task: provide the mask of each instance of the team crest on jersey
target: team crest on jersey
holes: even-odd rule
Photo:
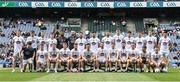
[[[119,39],[115,40],[118,42],[121,42],[121,40]]]
[[[141,43],[143,42],[138,42],[139,45],[143,44]]]
[[[163,46],[164,44],[166,47],[167,43],[168,42],[163,42]]]
[[[44,55],[40,55],[40,58],[44,58]]]
[[[80,46],[83,46],[83,43],[79,43]]]
[[[35,43],[35,40],[32,40],[32,43]]]
[[[20,41],[16,41],[16,44],[20,44],[21,42]]]
[[[87,54],[89,55],[86,55],[86,58],[91,58],[91,55]]]
[[[92,42],[92,45],[96,45],[96,42]]]
[[[110,41],[106,41],[106,44],[110,44]]]
[[[128,41],[127,44],[131,44],[131,41]]]
[[[148,41],[148,44],[152,44],[153,42],[152,41]]]

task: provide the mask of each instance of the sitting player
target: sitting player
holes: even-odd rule
[[[126,72],[128,68],[129,64],[128,57],[128,52],[126,48],[125,49],[126,45],[125,41],[124,41],[120,44],[122,44],[122,48],[120,50],[120,54],[118,56],[118,61],[117,66],[118,64],[121,69],[121,71]]]
[[[145,68],[146,70],[147,62],[147,57],[146,46],[143,46],[142,48],[141,57],[141,61],[143,62],[140,62],[140,66],[141,72],[144,72]]]
[[[31,45],[32,43],[31,42],[27,42],[27,46],[24,48],[22,50],[21,55],[22,53],[23,63],[23,72],[25,72],[27,64],[28,66],[29,64],[29,72],[32,72],[33,63],[33,59],[35,55],[35,52]]]
[[[108,65],[108,54],[106,49],[104,49],[104,44],[102,41],[100,44],[100,48],[98,50],[96,57],[97,58],[96,65],[98,72],[99,70],[99,69],[104,63],[105,65],[105,71],[107,71]]]
[[[71,51],[71,54],[72,62],[70,62],[70,67],[73,68],[75,67],[77,69],[74,69],[80,71],[80,63],[82,62],[79,62],[80,56],[80,54],[78,50],[78,44],[76,43],[75,42],[74,47]]]
[[[36,56],[37,66],[38,70],[37,71],[44,71],[45,69],[47,58],[47,53],[48,53],[44,48],[44,44],[42,44],[41,43],[40,48],[37,52],[37,58]],[[44,70],[42,70],[42,69],[43,69]]]
[[[63,65],[64,63],[66,68],[67,66],[66,70],[68,71],[72,71],[72,64],[71,66],[72,62],[71,64],[72,60],[72,59],[70,55],[70,50],[71,49],[67,48],[67,43],[65,42],[63,42],[63,47],[60,51],[60,59]]]
[[[109,58],[108,56],[109,60],[109,68],[111,72],[112,70],[113,65],[117,63],[117,60],[118,52],[115,48],[115,43],[113,42],[112,41],[111,46],[112,46],[110,50],[109,51]],[[117,68],[114,69],[117,71]],[[117,67],[117,66],[116,65],[116,67]]]
[[[47,66],[47,73],[50,72],[50,67],[51,63],[55,64],[55,68],[54,69],[55,73],[57,73],[58,64],[60,63],[59,58],[59,49],[56,48],[56,44],[54,43],[52,43],[52,47],[49,51],[48,53]]]
[[[157,46],[155,46],[154,51],[151,55],[151,64],[150,62],[151,67],[153,70],[153,72],[159,72],[159,71],[163,72],[164,67],[165,69],[166,64],[164,60],[165,56],[164,58],[162,54],[159,50],[159,47]]]
[[[139,52],[136,48],[136,44],[135,43],[131,43],[131,49],[128,51],[129,55],[128,53],[129,57],[129,63],[130,65],[133,69],[133,71],[138,71],[136,70],[137,64],[137,62],[140,62],[139,57],[139,53],[137,52]]]
[[[92,51],[90,44],[91,43],[87,43],[86,46],[86,48],[83,52],[83,56],[84,62],[86,66],[85,66],[84,65],[83,63],[83,65],[85,69],[86,71],[86,67],[87,65],[88,66],[92,67],[93,65],[93,71],[95,71],[95,60],[96,60],[93,52]]]

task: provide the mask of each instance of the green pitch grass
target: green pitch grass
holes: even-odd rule
[[[11,72],[11,69],[0,69],[0,81],[70,81],[68,82],[75,81],[108,81],[106,82],[113,81],[157,81],[155,82],[168,81],[168,82],[175,81],[180,82],[180,68],[171,68],[168,73],[135,73],[133,72],[129,73],[125,73],[107,72],[101,72],[91,73],[87,72],[83,73],[68,73],[64,72],[54,73],[39,73],[35,72],[31,73],[20,73],[18,70],[14,73]]]

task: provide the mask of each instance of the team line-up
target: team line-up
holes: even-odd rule
[[[116,34],[112,37],[111,37],[109,32],[106,32],[104,37],[100,40],[96,35],[96,32],[92,32],[92,35],[90,39],[85,39],[82,32],[79,33],[79,37],[73,41],[72,40],[70,45],[66,40],[61,39],[61,43],[59,43],[53,33],[50,38],[45,38],[44,33],[42,33],[40,37],[35,36],[34,30],[32,31],[30,36],[26,40],[21,36],[21,32],[19,31],[16,32],[16,36],[13,39],[14,45],[13,64],[12,68],[13,68],[12,72],[15,72],[16,62],[17,59],[20,59],[21,61],[20,65],[19,65],[21,72],[26,72],[26,68],[29,67],[29,71],[32,72],[34,67],[38,69],[35,71],[44,71],[49,72],[54,71],[56,74],[60,70],[70,72],[76,71],[81,72],[89,70],[94,71],[119,71],[123,72],[132,71],[138,71],[142,72],[146,71],[151,72],[167,72],[168,68],[168,60],[169,60],[168,56],[170,55],[171,41],[166,32],[164,32],[162,37],[160,37],[157,41],[157,37],[152,36],[154,35],[150,31],[146,37],[142,37],[142,33],[139,32],[136,38],[132,37],[130,31],[128,32],[126,37],[120,34],[120,30],[116,30]],[[62,48],[58,49],[57,44],[62,44]],[[70,51],[69,46],[73,47]]]

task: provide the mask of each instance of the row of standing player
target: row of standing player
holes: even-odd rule
[[[117,29],[116,34],[114,37],[110,37],[109,34],[109,32],[106,32],[106,36],[100,41],[104,43],[104,47],[107,51],[111,46],[113,41],[116,45],[115,44],[115,49],[120,49],[122,41],[125,41],[126,45],[126,49],[130,49],[131,47],[131,43],[136,43],[136,49],[142,50],[143,45],[146,45],[147,47],[146,51],[149,55],[150,54],[153,52],[153,48],[154,46],[157,42],[156,38],[155,38],[150,31],[149,35],[147,37],[143,38],[141,33],[139,33],[137,38],[135,38],[131,37],[131,32],[128,32],[128,36],[124,38],[120,33],[119,29],[118,31]],[[15,61],[18,54],[20,54],[21,51],[23,46],[23,42],[25,45],[25,43],[31,41],[32,43],[32,48],[37,49],[38,43],[36,42],[39,42],[41,44],[45,44],[44,47],[44,49],[49,50],[51,49],[52,45],[52,43],[56,43],[57,45],[57,41],[56,38],[53,37],[47,40],[44,36],[43,36],[39,38],[35,37],[33,32],[31,32],[31,36],[27,38],[27,41],[25,42],[23,38],[20,36],[20,32],[18,31],[16,32],[17,36],[16,36],[13,38],[14,42],[14,55],[13,70],[14,73],[15,69]],[[77,48],[79,52],[82,52],[84,50],[84,46],[86,42],[90,43],[92,52],[96,54],[99,47],[100,40],[96,37],[96,33],[94,32],[92,35],[92,36],[93,37],[88,40],[84,39],[83,37],[83,33],[80,33],[80,35],[78,39],[74,42],[78,44],[78,48]],[[168,38],[166,33],[164,33],[164,36],[160,38],[159,43],[160,49],[162,53],[168,55],[169,53],[169,49],[170,39]],[[48,43],[48,45],[46,45],[47,41]]]

